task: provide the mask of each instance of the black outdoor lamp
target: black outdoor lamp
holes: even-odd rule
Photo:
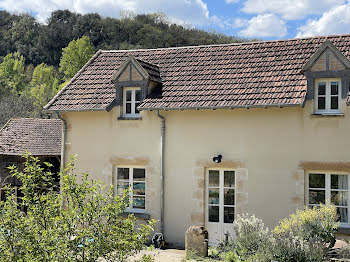
[[[219,156],[213,157],[213,161],[216,163],[221,163],[222,157],[222,155],[217,155]]]

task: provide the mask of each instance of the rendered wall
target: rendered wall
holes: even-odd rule
[[[312,115],[313,107],[312,101],[308,101],[305,107],[283,108],[218,110],[166,111],[160,112],[166,117],[165,194],[165,228],[166,240],[173,243],[184,243],[185,231],[192,225],[205,225],[205,176],[206,168],[217,167],[235,168],[237,181],[236,201],[238,213],[250,213],[262,218],[268,227],[274,227],[278,221],[304,205],[304,170],[314,170],[350,171],[349,137],[350,123],[350,109],[343,103],[343,117],[325,117]],[[80,112],[63,114],[68,124],[67,155],[78,154],[76,165],[79,171],[89,171],[95,179],[99,179],[108,184],[113,183],[114,166],[138,165],[146,167],[146,210],[150,213],[152,218],[159,219],[159,207],[160,123],[155,112],[141,112],[142,120],[117,120],[119,108],[115,108],[110,112]],[[220,153],[223,157],[223,163],[215,164],[211,159]]]

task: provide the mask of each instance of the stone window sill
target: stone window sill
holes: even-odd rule
[[[344,117],[344,114],[342,113],[331,113],[325,114],[327,113],[321,114],[323,113],[315,113],[310,115],[312,116],[310,117]]]
[[[119,120],[142,120],[142,117],[126,117],[122,116],[117,118]]]
[[[127,216],[131,214],[133,214],[136,218],[145,219],[143,220],[148,220],[150,219],[150,215],[144,211],[139,212],[141,211],[126,210],[123,214],[123,216]]]

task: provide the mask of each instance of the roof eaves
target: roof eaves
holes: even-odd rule
[[[233,109],[238,108],[236,109],[243,108],[249,109],[252,108],[260,108],[277,107],[281,108],[286,107],[303,107],[304,105],[304,101],[303,103],[293,104],[277,104],[257,105],[252,105],[232,106],[212,106],[200,107],[202,106],[196,107],[149,107],[145,108],[141,107],[137,108],[141,111],[163,110],[167,111],[176,110],[200,110],[204,109],[208,110],[209,109],[213,110],[218,109]]]
[[[51,99],[47,105],[45,105],[44,110],[52,111],[48,108],[54,103],[54,102],[61,93],[64,92],[65,89],[84,71],[86,67],[92,63],[102,52],[101,48],[100,50],[97,51],[90,59],[77,73],[55,96]],[[55,110],[51,110],[53,111],[55,111]]]
[[[71,112],[86,112],[103,111],[107,111],[107,109],[110,105],[107,106],[103,108],[89,109],[43,109],[42,112],[47,113],[58,112],[56,113]]]

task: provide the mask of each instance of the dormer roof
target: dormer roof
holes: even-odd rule
[[[337,47],[332,44],[332,42],[327,39],[318,49],[311,57],[303,67],[302,71],[306,71],[309,70],[313,67],[317,60],[321,58],[322,54],[323,54],[327,55],[324,53],[329,50],[338,60],[345,68],[350,69],[350,63],[349,59],[340,52]],[[327,71],[329,70],[324,70]]]

